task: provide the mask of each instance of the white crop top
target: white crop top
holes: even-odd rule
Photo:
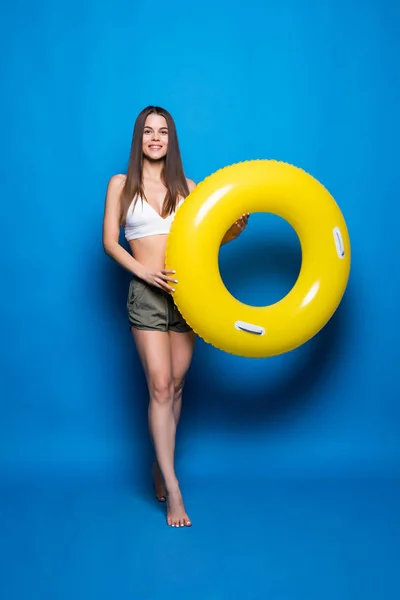
[[[168,234],[175,215],[176,211],[169,215],[164,220],[147,201],[138,199],[133,210],[133,201],[130,206],[127,213],[125,225],[125,237],[127,241],[141,238],[153,235]],[[177,203],[177,209],[183,203],[183,198]]]

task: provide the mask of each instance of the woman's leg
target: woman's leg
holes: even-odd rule
[[[174,387],[172,369],[172,357],[170,340],[167,332],[140,330],[132,328],[134,338],[145,373],[148,385],[150,398],[149,409],[149,425],[155,448],[158,463],[162,472],[168,493],[168,524],[175,526],[181,526],[191,524],[184,507],[174,467],[174,459],[176,428],[176,423],[173,409],[174,395]]]
[[[189,368],[191,362],[196,336],[193,332],[185,333],[178,333],[170,330],[169,334],[171,347],[172,373],[174,388],[174,394],[173,409],[176,426],[178,425],[181,412],[182,400],[182,392],[186,374]],[[153,473],[154,485],[157,499],[161,502],[166,501],[166,492],[160,468],[156,459],[153,466]]]
[[[186,374],[190,366],[192,358],[196,336],[192,331],[185,333],[180,333],[172,331],[169,332],[171,347],[172,373],[174,388],[174,401],[173,408],[176,425],[178,426],[181,411],[182,401],[182,393]]]

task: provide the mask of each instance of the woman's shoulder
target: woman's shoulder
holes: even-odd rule
[[[107,191],[107,196],[111,199],[119,200],[124,186],[126,181],[126,175],[120,174],[115,175],[111,176],[108,182]]]
[[[196,187],[196,183],[192,180],[188,178],[186,178],[186,180],[188,185],[189,191],[190,192]]]
[[[126,175],[124,174],[116,174],[112,176],[111,176],[109,180],[108,185],[109,187],[118,188],[125,184],[126,179]]]

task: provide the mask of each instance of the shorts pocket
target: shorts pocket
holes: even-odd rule
[[[138,278],[133,278],[130,282],[128,294],[127,305],[128,307],[133,306],[136,302],[140,300],[147,288],[147,284],[142,280]]]

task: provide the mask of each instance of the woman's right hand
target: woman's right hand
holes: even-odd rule
[[[146,272],[142,277],[143,280],[152,285],[170,293],[176,290],[168,284],[168,282],[177,283],[177,280],[168,275],[175,274],[175,271],[171,270],[161,270],[154,272]]]

